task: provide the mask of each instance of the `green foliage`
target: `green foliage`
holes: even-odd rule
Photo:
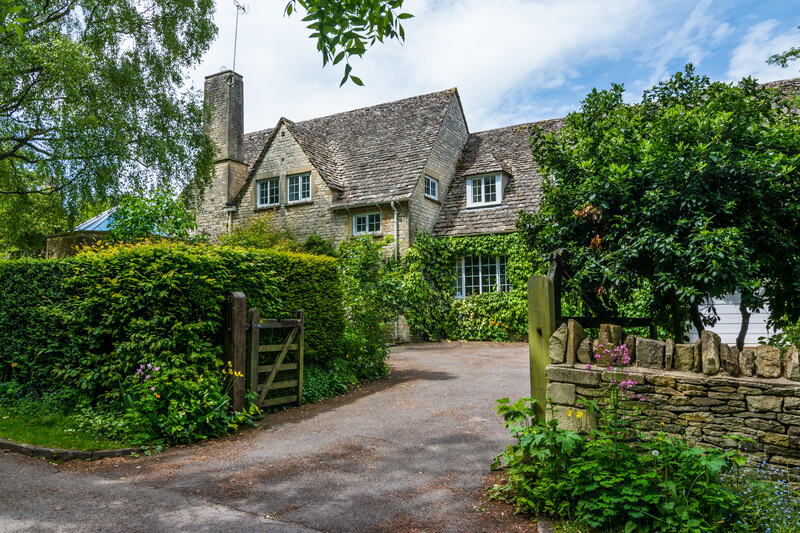
[[[329,241],[316,234],[311,234],[302,245],[302,252],[317,255],[325,255],[335,257],[339,254],[333,244]]]
[[[741,291],[750,309],[758,309],[767,301],[776,318],[786,314],[791,321],[800,317],[800,264],[796,259],[800,253],[800,211],[795,200],[800,192],[800,117],[790,109],[792,104],[775,91],[758,87],[750,78],[735,85],[713,83],[688,68],[645,92],[640,104],[625,104],[623,86],[615,85],[609,90],[591,92],[583,102],[581,111],[568,115],[564,126],[555,134],[533,133],[534,158],[552,179],[544,182],[540,212],[521,216],[518,226],[540,257],[562,247],[571,251],[570,263],[577,274],[569,286],[578,293],[596,292],[612,310],[644,287],[652,293],[650,315],[680,340],[691,308],[709,297]]]
[[[28,0],[17,15],[27,19],[23,32],[0,32],[0,101],[6,118],[0,128],[0,191],[34,194],[66,191],[65,201],[73,207],[112,197],[132,186],[206,184],[212,174],[213,148],[202,130],[202,104],[199,94],[182,90],[189,67],[197,65],[217,32],[212,21],[214,5],[211,0],[102,0],[80,0],[56,3],[45,0]]]
[[[543,421],[535,419],[532,399],[524,398],[512,404],[505,398],[498,401],[498,410],[516,442],[496,459],[494,467],[505,464],[508,469],[508,484],[496,486],[490,491],[493,497],[512,501],[519,510],[535,514],[545,513],[576,520],[600,531],[615,530],[628,532],[673,531],[706,532],[750,531],[738,521],[741,499],[725,489],[722,477],[742,460],[735,452],[695,448],[661,433],[647,440],[643,434],[638,440],[621,441],[602,429],[578,432],[560,428],[551,405],[551,420]]]
[[[111,216],[110,238],[116,242],[134,242],[148,238],[161,237],[186,241],[194,241],[198,240],[193,234],[197,227],[194,211],[184,204],[182,200],[173,198],[171,192],[165,189],[160,189],[155,191],[147,197],[144,193],[125,196]]]
[[[317,364],[321,365],[343,354],[342,337],[345,326],[345,318],[342,287],[336,259],[332,257],[265,250],[257,253],[263,258],[263,267],[280,274],[279,303],[271,316],[282,317],[294,317],[298,309],[304,309],[307,325],[305,329],[306,361],[311,365]],[[267,318],[267,314],[262,311],[261,316]],[[249,308],[256,306],[248,303]]]
[[[300,7],[308,13],[302,20],[309,23],[307,27],[312,31],[311,38],[316,38],[318,51],[323,55],[323,66],[330,62],[335,65],[344,59],[346,63],[341,86],[350,78],[356,85],[364,85],[358,77],[351,75],[351,66],[348,61],[352,56],[363,57],[367,47],[372,45],[377,41],[383,43],[384,39],[397,39],[403,42],[405,33],[400,21],[413,17],[409,14],[395,12],[403,5],[403,0],[340,0],[333,2],[326,0],[289,0],[284,13],[289,16]]]
[[[220,236],[220,243],[228,245],[256,249],[268,249],[288,251],[295,251],[296,245],[292,234],[288,229],[276,227],[273,214],[264,213],[253,218],[244,225],[235,227],[228,234]]]
[[[511,335],[519,336],[527,334],[527,290],[516,288],[509,292],[493,292],[474,295],[463,299],[454,299],[447,317],[446,332],[448,339],[483,340],[500,342],[509,341]]]
[[[398,266],[392,262],[386,263],[383,258],[383,248],[389,244],[389,239],[377,242],[371,237],[365,236],[343,242],[339,248],[339,265],[347,323],[345,334],[345,357],[350,358],[358,380],[385,375],[389,371],[385,362],[389,354],[389,349],[386,340],[386,323],[397,318],[398,308],[396,304],[402,293],[402,288],[393,269]]]
[[[40,391],[52,388],[57,383],[51,371],[63,363],[62,353],[48,351],[44,349],[58,329],[58,321],[46,310],[64,299],[63,279],[70,273],[71,260],[45,260],[23,259],[13,261],[0,259],[0,382],[13,381],[24,384],[27,389]]]
[[[800,530],[800,501],[796,483],[790,479],[790,472],[783,468],[766,463],[758,463],[753,461],[746,464],[727,477],[726,482],[729,491],[738,496],[742,502],[742,523],[750,531],[774,533],[790,533]]]
[[[24,7],[16,5],[10,5],[16,0],[0,0],[0,33],[5,32],[15,32],[18,36],[22,35],[24,25],[29,20],[18,15]]]
[[[509,332],[519,335],[527,331],[525,312],[520,311],[527,301],[526,287],[529,277],[535,273],[536,264],[533,254],[528,250],[520,233],[483,235],[466,237],[436,238],[424,233],[416,236],[413,246],[408,251],[404,259],[402,312],[407,318],[412,331],[429,340],[443,336],[479,340],[494,340],[504,336],[505,327],[495,325],[499,323],[508,326]],[[513,288],[507,295],[482,294],[459,300],[453,299],[455,276],[454,266],[457,259],[466,255],[493,256],[508,255],[507,276]]]

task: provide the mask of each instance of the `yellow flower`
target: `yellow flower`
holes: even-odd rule
[[[13,368],[18,366],[18,363],[16,362],[12,362],[11,365],[12,369]]]
[[[576,417],[579,418],[581,418],[583,416],[583,412],[580,411],[576,413]]]
[[[568,409],[567,414],[568,417],[571,417],[573,413],[572,409]]]

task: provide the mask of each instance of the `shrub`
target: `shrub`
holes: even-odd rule
[[[69,260],[20,259],[16,260],[0,260],[0,382],[14,380],[32,391],[52,388],[56,382],[51,370],[61,364],[63,358],[59,352],[44,350],[52,336],[57,332],[58,324],[54,316],[46,312],[47,307],[64,299],[63,280],[71,268]]]
[[[270,213],[263,213],[253,218],[244,225],[235,227],[228,234],[220,236],[220,242],[225,245],[236,246],[252,249],[269,249],[287,251],[296,250],[293,234],[289,230],[278,228],[274,222],[274,216]]]
[[[485,340],[501,342],[510,340],[510,335],[523,335],[527,333],[527,295],[524,289],[515,289],[510,292],[493,292],[474,295],[463,299],[454,299],[447,317],[446,330],[447,337],[451,339],[478,340]]]

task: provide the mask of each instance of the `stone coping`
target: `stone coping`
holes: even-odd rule
[[[66,461],[73,460],[94,460],[113,457],[119,457],[135,453],[143,452],[143,448],[139,447],[135,447],[106,450],[87,451],[57,448],[39,446],[17,442],[2,438],[0,438],[0,450],[4,450],[18,453],[30,456],[42,457],[48,460]]]

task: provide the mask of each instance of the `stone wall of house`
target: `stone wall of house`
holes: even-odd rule
[[[424,173],[439,181],[439,200],[433,200],[425,196],[425,178],[421,176],[412,194],[410,203],[413,218],[410,222],[411,226],[411,240],[415,233],[424,231],[431,232],[435,223],[455,172],[456,165],[469,135],[460,104],[457,98],[453,98],[450,103],[437,139],[426,164]]]
[[[589,416],[578,418],[568,414],[586,413],[578,398],[603,399],[608,388],[628,379],[636,383],[631,389],[646,414],[645,429],[685,435],[691,441],[704,446],[733,447],[737,443],[727,436],[748,437],[756,444],[744,442],[741,448],[747,453],[774,464],[800,467],[800,366],[797,348],[793,346],[783,353],[777,347],[765,346],[739,351],[736,347],[720,343],[718,336],[707,330],[695,344],[681,344],[623,335],[620,326],[602,325],[598,339],[587,339],[579,324],[571,320],[552,334],[550,342],[550,365],[546,368],[547,396],[552,397],[560,423],[567,426],[596,423]],[[610,353],[624,345],[631,360],[626,366],[619,360],[611,361]]]

